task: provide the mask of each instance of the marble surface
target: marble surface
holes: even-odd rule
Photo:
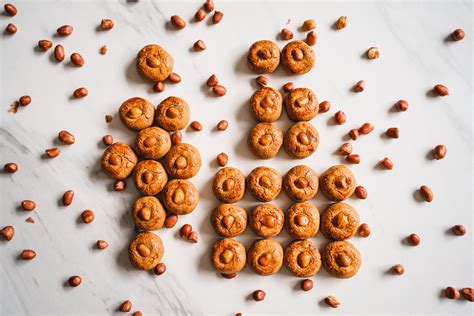
[[[11,242],[0,241],[0,315],[102,315],[115,313],[122,300],[129,299],[146,315],[199,314],[345,314],[473,314],[473,304],[466,301],[451,301],[442,297],[443,287],[473,287],[472,114],[472,2],[466,1],[368,2],[216,1],[216,7],[225,13],[221,24],[212,26],[208,18],[200,23],[189,23],[183,31],[174,31],[165,23],[175,13],[190,21],[201,3],[173,1],[15,1],[19,14],[12,18],[0,15],[0,26],[3,30],[10,21],[19,27],[16,35],[0,35],[1,163],[16,161],[21,169],[13,175],[0,174],[1,194],[0,226],[13,225],[17,233]],[[212,271],[208,254],[217,237],[209,223],[210,212],[217,204],[209,185],[216,170],[215,156],[222,151],[228,153],[231,164],[247,174],[260,164],[277,168],[283,175],[292,165],[308,164],[319,173],[342,161],[334,153],[350,129],[370,121],[376,126],[374,132],[353,143],[362,160],[361,165],[351,166],[360,184],[368,188],[368,200],[349,199],[373,232],[368,239],[351,239],[363,255],[363,264],[357,276],[347,280],[332,279],[323,269],[313,278],[315,285],[311,292],[301,292],[298,280],[282,268],[278,274],[260,278],[247,269],[232,280],[225,280]],[[146,97],[156,104],[171,94],[189,100],[193,119],[203,123],[203,132],[184,131],[184,140],[200,148],[204,166],[193,180],[202,195],[198,209],[190,215],[181,217],[175,229],[157,231],[164,241],[167,273],[161,277],[135,270],[128,261],[127,246],[134,234],[129,209],[138,195],[130,179],[126,192],[111,191],[112,181],[101,172],[99,162],[103,150],[102,135],[111,134],[116,140],[131,143],[135,135],[122,127],[116,113],[122,101],[133,96]],[[312,121],[321,135],[317,153],[302,161],[292,160],[282,150],[276,158],[265,162],[255,159],[246,146],[247,133],[255,123],[248,110],[248,101],[255,88],[254,75],[245,65],[246,50],[257,39],[271,39],[284,46],[276,34],[285,26],[293,31],[297,40],[305,37],[297,28],[309,17],[318,22],[317,65],[307,76],[289,77],[280,69],[269,77],[274,88],[292,80],[296,86],[313,88],[320,100],[331,100],[333,108]],[[158,94],[135,73],[134,58],[139,49],[150,42],[164,46],[175,58],[175,71],[182,76],[181,84],[166,86],[165,92]],[[84,68],[74,68],[68,62],[56,63],[50,54],[35,50],[37,40],[45,38],[64,45],[67,55],[79,51],[85,58]],[[214,97],[203,84],[214,72],[229,92],[222,98]],[[199,244],[181,241],[176,230],[184,223],[191,223],[199,233]],[[32,104],[15,114],[8,112],[11,103],[24,93],[32,96]],[[424,183],[435,191],[432,204],[421,202],[414,191]],[[76,143],[71,146],[57,145],[57,133],[65,128],[76,136]],[[444,161],[431,160],[429,153],[436,144],[445,144],[449,151]],[[439,82],[451,89],[448,98],[433,97],[428,91]],[[74,26],[74,33],[65,39],[53,36],[57,27],[66,23]],[[72,206],[60,207],[59,199],[68,188],[77,192]],[[459,26],[468,34],[462,42],[446,41],[448,34]],[[338,296],[342,305],[335,311],[321,303],[326,295]],[[88,226],[78,219],[84,208],[94,210],[97,218]],[[377,162],[387,155],[396,164],[392,172],[377,169]],[[421,245],[409,248],[402,240],[413,231],[421,236]],[[23,199],[35,200],[38,208],[30,214],[17,208]],[[37,259],[27,262],[17,259],[24,247],[36,250]],[[104,33],[96,29],[102,18],[114,19],[115,29]],[[380,47],[381,59],[370,61],[362,56],[370,46]],[[469,232],[463,237],[455,237],[448,231],[453,224],[464,224]],[[341,15],[348,15],[348,27],[342,31],[333,30],[332,23]],[[45,148],[59,146],[62,154],[56,159],[42,159]],[[400,99],[408,100],[411,108],[405,113],[393,112],[393,104]],[[347,124],[335,127],[331,119],[337,110],[346,112]],[[383,132],[392,125],[400,128],[399,140],[384,139]],[[89,88],[89,96],[80,100],[71,99],[72,91],[81,86]],[[268,292],[264,302],[253,302],[249,296],[255,288]],[[395,263],[403,263],[407,272],[401,277],[386,272]],[[83,277],[81,287],[71,288],[65,283],[71,274]],[[350,91],[354,82],[365,79],[366,90],[358,95]],[[190,49],[197,38],[205,41],[208,50],[197,53]],[[238,238],[247,248],[256,237],[248,230]],[[226,132],[216,132],[215,125],[223,118],[231,124]],[[109,248],[101,252],[93,247],[97,239],[108,240]],[[285,210],[291,203],[284,193],[274,203]],[[247,194],[239,204],[249,209],[258,203]],[[319,194],[312,202],[321,210],[329,203]],[[291,124],[285,113],[276,125],[286,130]],[[291,239],[284,231],[277,239],[285,245]],[[319,233],[313,240],[320,247],[326,242]],[[110,49],[104,57],[97,52],[103,44]],[[114,121],[107,125],[104,120],[106,114],[114,114]],[[24,222],[31,215],[37,223]]]

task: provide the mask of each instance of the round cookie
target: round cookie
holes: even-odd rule
[[[332,167],[327,170],[321,175],[319,180],[320,184],[320,189],[324,196],[329,200],[338,202],[346,199],[351,196],[354,192],[357,185],[355,177],[350,169],[343,165],[337,165]]]
[[[261,40],[253,43],[249,50],[247,57],[248,64],[251,69],[259,73],[271,73],[275,71],[278,66],[280,62],[280,50],[278,46],[274,42],[267,40]]]
[[[168,132],[160,128],[156,127],[151,127],[141,130],[137,135],[135,141],[135,150],[138,155],[146,159],[152,159],[156,160],[161,158],[167,154],[171,147],[171,140],[170,136]]]
[[[164,100],[157,106],[156,115],[157,124],[162,128],[168,131],[175,131],[180,130],[185,128],[189,121],[190,115],[190,110],[189,106],[186,101],[178,97],[170,96]]]
[[[321,258],[320,254],[318,250],[312,242],[308,240],[298,240],[290,243],[286,248],[284,254],[284,262],[289,271],[293,273],[296,277],[310,277],[314,275],[319,271],[321,264]]]
[[[290,169],[285,176],[283,180],[283,186],[286,192],[290,199],[296,202],[303,202],[311,199],[317,194],[318,190],[319,183],[317,174],[314,170],[307,166],[303,165],[299,165]]]
[[[145,160],[139,162],[135,167],[133,173],[133,179],[137,190],[146,195],[155,195],[159,193],[164,187],[168,181],[168,177],[163,167],[159,162],[152,160]]]
[[[317,149],[319,142],[319,135],[315,127],[308,122],[299,122],[290,127],[290,128],[286,133],[284,139],[284,144],[286,152],[292,157],[298,159],[302,159],[307,157],[314,153]]]
[[[137,69],[140,74],[145,78],[151,81],[155,82],[160,81],[165,81],[172,72],[174,65],[174,61],[172,57],[166,50],[161,47],[157,45],[147,45],[138,52],[136,62]]]
[[[259,123],[253,128],[251,130],[248,137],[248,143],[249,147],[254,154],[259,157],[263,159],[269,159],[275,157],[283,143],[283,134],[280,129],[271,123]]]
[[[137,268],[141,270],[150,270],[154,268],[161,260],[164,254],[164,247],[161,238],[155,234],[150,232],[141,232],[136,235],[134,240],[130,243],[129,248],[129,258],[132,264]]]
[[[319,104],[316,96],[313,91],[307,88],[295,88],[286,95],[285,100],[286,110],[289,118],[294,121],[308,121],[314,118],[317,114],[319,110]]]
[[[225,238],[217,241],[214,245],[212,252],[211,259],[211,263],[218,272],[226,274],[236,273],[240,271],[245,267],[246,259],[246,251],[244,246],[239,242],[235,240],[229,238]]]
[[[273,88],[269,87],[262,87],[255,91],[250,100],[250,106],[253,117],[257,120],[261,122],[272,122],[277,120],[280,118],[282,111],[282,97],[279,91]]]
[[[137,199],[134,203],[133,208],[131,212],[132,217],[137,227],[148,231],[152,230],[156,230],[162,227],[164,223],[166,217],[166,213],[162,206],[160,202],[156,197],[152,196],[144,196]]]
[[[331,242],[326,245],[322,252],[322,262],[325,269],[328,273],[338,278],[349,278],[355,275],[358,271],[360,267],[361,263],[361,256],[356,247],[347,241],[334,241],[336,242]]]
[[[166,156],[164,163],[165,168],[169,175],[175,178],[182,179],[188,179],[193,177],[197,174],[200,169],[201,165],[201,158],[198,149],[189,144],[181,143],[172,147]]]
[[[155,112],[153,104],[147,100],[143,98],[138,97],[134,97],[129,99],[122,103],[119,110],[119,116],[123,125],[132,130],[138,131],[142,129],[150,127],[153,123]]]
[[[132,172],[134,168],[137,163],[138,159],[133,150],[127,145],[121,142],[117,142],[108,147],[104,152],[101,161],[101,165],[104,171],[110,176],[116,179],[124,179],[128,177]]]
[[[279,271],[282,265],[283,261],[283,250],[281,245],[277,242],[271,239],[261,239],[254,242],[248,252],[247,260],[250,267],[254,272],[260,275],[265,276],[273,274]]]
[[[187,180],[173,179],[167,183],[163,190],[163,202],[165,207],[168,211],[178,215],[183,215],[191,213],[196,207],[198,203],[199,199],[199,194],[195,186],[191,182]]]
[[[215,231],[220,235],[224,237],[234,237],[243,233],[247,226],[247,212],[241,207],[237,205],[233,204],[221,204],[212,211],[211,218],[211,223]]]
[[[213,181],[213,187],[212,187],[214,194],[218,200],[227,203],[234,203],[240,200],[244,196],[245,190],[245,177],[239,169],[230,167],[226,167],[219,170],[216,174]]]
[[[247,179],[247,186],[251,194],[258,200],[264,202],[269,202],[278,196],[281,190],[282,184],[282,180],[281,176],[277,170],[269,167],[262,167],[264,166],[255,168],[248,176]]]
[[[326,238],[337,241],[348,239],[355,235],[359,226],[360,220],[357,211],[351,206],[345,203],[339,202],[341,203],[335,203],[326,208],[321,215],[321,231]]]
[[[308,72],[313,68],[315,61],[315,55],[311,47],[302,41],[296,40],[289,43],[283,48],[282,53],[282,64],[288,73],[296,75],[304,74]]]
[[[314,205],[304,202],[302,203],[298,203],[292,204],[285,214],[286,219],[285,221],[288,234],[295,239],[307,239],[311,237],[315,236],[318,231],[320,222],[320,218],[318,210]]]
[[[281,231],[283,227],[284,223],[284,214],[279,208],[274,205],[270,204],[261,204],[254,207],[250,213],[249,224],[251,228],[255,234],[261,237],[267,238],[277,236]]]

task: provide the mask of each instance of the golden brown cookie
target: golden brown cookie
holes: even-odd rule
[[[161,158],[167,154],[171,147],[171,140],[170,136],[168,132],[160,128],[156,127],[150,127],[140,131],[137,135],[135,142],[135,150],[138,155],[146,159],[152,159],[156,160]]]
[[[220,235],[224,237],[234,237],[243,233],[247,226],[247,212],[241,207],[237,205],[233,204],[221,204],[212,211],[211,218],[211,223],[216,232]]]
[[[319,271],[321,264],[321,258],[320,254],[318,250],[312,242],[308,240],[298,240],[290,243],[286,248],[284,254],[284,262],[289,271],[293,273],[296,277],[310,277],[314,275]]]
[[[308,121],[314,118],[319,110],[319,104],[316,96],[313,91],[307,88],[295,88],[286,95],[285,100],[286,110],[289,118],[294,121]]]
[[[307,239],[311,237],[315,236],[318,231],[320,222],[320,218],[318,210],[314,205],[304,202],[302,203],[296,203],[291,205],[287,211],[285,215],[286,228],[289,235],[295,239]]]
[[[186,179],[194,177],[200,169],[201,165],[201,158],[198,149],[189,144],[181,143],[172,147],[166,156],[164,163],[165,168],[169,175],[175,178],[182,179]]]
[[[213,181],[213,185],[212,189],[216,198],[223,202],[230,203],[234,203],[240,200],[244,196],[245,190],[245,177],[239,169],[230,167],[226,167],[219,170],[216,174]]]
[[[281,191],[282,185],[282,178],[277,170],[269,167],[262,167],[264,166],[255,168],[248,176],[247,179],[247,186],[251,194],[258,200],[264,202],[269,202],[278,196]]]
[[[283,186],[289,198],[296,202],[303,202],[308,200],[312,198],[317,195],[319,183],[317,174],[314,170],[307,166],[303,165],[299,165],[290,169],[283,179]]]
[[[296,40],[289,43],[283,48],[282,53],[282,64],[287,71],[291,74],[300,75],[309,72],[313,68],[315,61],[315,55],[311,47],[304,42]]]
[[[330,168],[323,173],[320,177],[320,189],[324,196],[329,200],[338,202],[346,199],[352,195],[355,190],[357,183],[355,177],[350,169],[343,165],[337,165]]]
[[[139,130],[150,127],[153,123],[154,119],[155,111],[153,104],[149,101],[143,98],[138,97],[134,97],[125,101],[120,107],[119,112],[119,116],[123,125],[132,130],[138,131]]]
[[[145,160],[139,162],[136,166],[133,173],[133,179],[137,190],[146,195],[155,195],[159,193],[164,187],[168,181],[168,177],[162,165],[158,161],[150,160]]]
[[[322,252],[322,262],[325,269],[328,273],[336,277],[341,278],[349,278],[355,275],[358,271],[360,267],[361,263],[361,256],[359,252],[356,247],[347,241],[338,241],[334,242],[331,242],[326,245]]]
[[[269,87],[262,87],[255,91],[250,100],[250,104],[251,112],[255,119],[261,122],[272,122],[277,120],[280,118],[282,110],[282,97],[279,91],[273,88]]]
[[[260,275],[265,276],[273,274],[279,271],[282,265],[283,261],[283,250],[281,245],[277,242],[271,239],[261,239],[254,242],[248,252],[247,260],[250,267],[254,272]]]
[[[132,264],[137,268],[141,270],[150,270],[154,268],[161,260],[164,254],[164,247],[161,238],[155,234],[150,232],[141,232],[136,235],[134,240],[130,243],[129,248],[129,258]]]
[[[270,204],[261,204],[254,207],[250,213],[249,224],[251,228],[255,234],[261,237],[267,238],[277,236],[281,231],[283,227],[284,223],[284,214],[279,208],[274,205]]]
[[[175,214],[179,215],[183,215],[191,213],[196,207],[198,203],[199,199],[199,194],[195,186],[191,182],[187,180],[173,179],[167,183],[163,190],[163,202],[167,210]]]
[[[249,147],[254,154],[259,157],[263,159],[268,159],[272,158],[277,155],[279,150],[283,143],[283,134],[280,129],[271,123],[259,123],[251,130],[248,137],[248,141]]]
[[[357,211],[351,206],[345,203],[339,202],[341,203],[335,203],[326,208],[321,215],[321,231],[326,238],[337,241],[348,239],[355,235],[359,226],[360,220]]]
[[[190,110],[189,106],[186,101],[178,97],[170,96],[164,100],[157,106],[156,115],[157,124],[164,129],[168,131],[175,131],[180,130],[185,128],[189,121],[190,115]]]
[[[229,238],[225,238],[216,242],[214,245],[211,257],[211,262],[214,267],[218,272],[226,274],[236,273],[240,271],[245,267],[246,259],[246,251],[244,246],[239,242],[235,240]]]
[[[144,196],[137,199],[134,203],[133,208],[131,212],[132,217],[137,227],[148,231],[152,230],[156,230],[162,227],[164,223],[166,217],[166,213],[162,206],[160,202],[156,197],[152,196]]]
[[[127,145],[121,142],[117,142],[108,147],[104,152],[101,160],[101,164],[104,171],[110,176],[116,179],[125,179],[132,173],[133,169],[137,163],[138,159],[133,150]]]
[[[319,144],[319,135],[315,127],[308,122],[299,122],[290,127],[290,128],[286,133],[284,139],[284,144],[286,152],[293,158],[302,159],[308,157],[316,151]]]
[[[267,40],[262,40],[254,43],[250,48],[247,57],[248,64],[251,69],[259,73],[271,73],[275,71],[278,66],[280,62],[280,50],[278,46],[274,42]]]
[[[174,65],[174,61],[171,55],[163,48],[157,45],[147,45],[138,52],[137,57],[136,64],[138,71],[144,78],[154,82],[161,81],[165,81],[172,72]]]

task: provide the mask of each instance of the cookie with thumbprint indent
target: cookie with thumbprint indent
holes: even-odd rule
[[[247,258],[248,264],[253,271],[258,274],[263,276],[267,276],[275,273],[279,271],[282,265],[283,261],[283,249],[281,245],[277,242],[272,239],[261,239],[254,242],[248,252]]]
[[[140,50],[137,55],[136,64],[138,72],[146,79],[153,82],[163,81],[167,79],[172,72],[174,66],[174,62],[173,58],[165,49],[158,45],[147,45]]]
[[[351,206],[345,203],[339,202],[341,203],[335,203],[326,208],[321,215],[321,231],[325,237],[331,240],[341,241],[353,237],[357,231],[360,221],[357,211]]]
[[[183,215],[191,213],[197,206],[199,199],[199,194],[196,187],[190,181],[182,179],[173,179],[166,184],[163,190],[163,202],[165,206],[168,211],[178,215]]]
[[[267,40],[262,40],[254,43],[252,45],[249,49],[247,57],[247,61],[250,68],[258,73],[271,73],[275,71],[278,66],[280,62],[280,50],[277,44],[271,41]]]
[[[357,185],[357,183],[354,175],[350,169],[343,165],[337,165],[331,167],[322,174],[319,179],[320,183],[319,187],[324,196],[329,200],[337,202],[345,200],[353,194]]]
[[[315,206],[306,202],[301,203],[296,203],[291,205],[286,212],[285,217],[286,229],[290,236],[296,239],[307,239],[311,237],[315,236],[319,229],[320,222],[320,218],[318,210]]]
[[[156,115],[156,120],[158,125],[162,128],[168,131],[175,131],[184,129],[187,125],[189,121],[190,115],[190,109],[188,103],[184,100],[179,97],[171,96],[164,100],[157,106]]]
[[[318,132],[314,126],[308,122],[299,122],[290,127],[290,128],[286,133],[284,137],[284,143],[285,149],[289,156],[293,157],[291,158],[301,159],[305,158],[311,155],[317,150],[319,143],[319,136]]]
[[[199,171],[201,167],[201,157],[198,149],[190,144],[180,143],[172,147],[166,156],[164,161],[164,165],[166,170],[170,176],[179,179],[188,179],[194,177]]]
[[[247,178],[247,186],[249,190],[253,197],[260,201],[265,202],[270,202],[278,196],[281,191],[282,183],[282,177],[276,169],[268,167],[260,166],[251,171]]]
[[[322,262],[325,269],[328,273],[338,278],[349,278],[355,275],[358,271],[361,265],[361,257],[360,253],[354,245],[347,241],[334,241],[336,242],[331,242],[326,245],[322,252]]]
[[[227,274],[236,273],[240,271],[245,267],[246,259],[246,251],[244,246],[239,242],[230,238],[225,238],[216,242],[213,247],[211,258],[211,263],[216,270],[221,273]]]
[[[304,74],[310,71],[313,67],[315,63],[315,55],[311,47],[302,41],[296,40],[289,43],[283,48],[281,58],[282,60],[282,64],[288,73],[296,75]]]
[[[285,104],[287,113],[289,118],[294,121],[309,121],[314,118],[317,114],[319,110],[319,104],[317,98],[315,94],[311,89],[307,88],[295,88],[288,93],[285,98]]]
[[[149,101],[143,98],[138,97],[134,97],[129,99],[122,103],[119,110],[119,116],[123,125],[132,130],[138,131],[142,129],[150,127],[153,123],[154,119],[155,111],[153,104]]]
[[[287,194],[293,201],[298,202],[303,202],[311,199],[317,194],[318,190],[319,182],[317,173],[309,167],[304,165],[299,165],[290,169],[285,176],[283,180],[283,186]]]
[[[152,160],[143,160],[138,163],[135,167],[133,173],[133,179],[137,190],[146,195],[155,195],[162,191],[168,180],[167,174],[162,165],[158,161]]]
[[[134,203],[133,208],[131,212],[132,217],[137,227],[148,231],[152,230],[156,230],[162,227],[164,223],[166,217],[166,213],[162,206],[160,202],[156,197],[152,196],[144,196],[137,199]]]
[[[138,155],[143,158],[147,159],[151,159],[155,160],[163,157],[167,154],[171,147],[171,140],[170,136],[168,132],[160,128],[156,127],[150,127],[142,130],[137,134],[135,141],[135,150]]]
[[[239,235],[243,233],[247,226],[247,212],[241,207],[235,204],[221,204],[214,209],[211,215],[211,223],[215,231],[220,235],[224,237],[234,237]]]
[[[101,165],[103,170],[110,176],[116,179],[124,179],[128,177],[132,172],[137,163],[138,159],[131,147],[121,142],[117,142],[108,147],[104,152],[101,161]]]
[[[251,130],[248,137],[248,141],[249,147],[254,154],[259,157],[263,159],[269,159],[275,157],[278,153],[283,143],[283,134],[279,128],[272,123],[259,123]]]
[[[155,234],[150,232],[141,232],[136,235],[134,240],[130,243],[129,248],[129,258],[131,262],[137,269],[144,270],[150,270],[154,268],[161,260],[164,254],[164,247],[161,238]]]
[[[273,88],[269,87],[262,87],[255,91],[250,100],[250,109],[252,114],[255,119],[261,122],[272,122],[277,120],[280,118],[282,111],[282,97],[279,91]]]
[[[215,174],[212,187],[214,194],[218,200],[227,203],[234,203],[240,200],[244,196],[246,183],[245,178],[243,174],[239,169],[231,167],[226,167],[221,169]]]
[[[270,204],[261,204],[254,207],[250,213],[249,222],[251,228],[255,234],[261,237],[267,238],[277,236],[281,231],[284,225],[284,214],[279,208],[274,205]]]
[[[286,248],[284,254],[284,261],[285,265],[291,273],[298,277],[310,277],[314,275],[319,271],[321,264],[321,258],[320,254],[318,250],[312,242],[308,240],[298,240],[290,243]]]

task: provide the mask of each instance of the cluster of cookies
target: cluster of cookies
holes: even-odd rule
[[[316,151],[319,143],[319,135],[315,127],[308,122],[316,116],[319,110],[319,104],[315,93],[307,88],[297,88],[289,91],[284,100],[286,110],[289,118],[297,123],[288,130],[284,137],[281,130],[272,123],[280,118],[283,106],[283,99],[281,94],[278,90],[264,85],[252,95],[250,102],[252,116],[259,122],[249,133],[248,142],[251,151],[257,156],[263,159],[269,159],[276,156],[283,143],[287,153],[293,158],[302,159],[307,157]],[[312,69],[315,59],[313,49],[302,41],[292,41],[285,46],[281,54],[277,45],[269,40],[255,42],[250,48],[247,59],[250,67],[260,73],[272,73],[280,63],[280,55],[284,67],[292,74],[303,74]]]
[[[211,216],[211,223],[216,232],[224,238],[216,242],[212,252],[211,261],[216,270],[225,275],[234,274],[242,270],[247,263],[254,272],[260,275],[270,275],[277,272],[283,264],[297,277],[307,277],[315,275],[320,269],[321,263],[330,274],[340,278],[349,278],[356,274],[361,264],[360,252],[346,240],[355,235],[359,225],[359,217],[357,212],[352,206],[341,202],[352,195],[356,187],[356,180],[353,174],[347,167],[340,165],[331,167],[319,177],[309,166],[300,165],[294,167],[282,178],[277,170],[267,167],[257,167],[246,178],[239,169],[231,167],[222,168],[216,173],[213,183],[213,191],[217,199],[224,203],[215,208]],[[270,202],[278,196],[282,188],[294,202],[285,213],[273,204],[261,204],[254,207],[248,215],[245,209],[235,204],[242,198],[247,189],[256,200],[263,202]],[[247,223],[256,235],[264,238],[254,242],[248,252],[240,241],[232,239],[245,231]],[[319,189],[328,200],[336,202],[325,209],[320,216],[318,209],[307,201],[317,195]],[[319,228],[325,237],[331,240],[324,248],[321,256],[317,248],[309,239],[317,234]],[[293,240],[284,251],[280,244],[271,238],[279,235],[284,226]]]
[[[190,108],[186,101],[180,98],[171,96],[159,103],[156,109],[152,103],[145,99],[136,97],[127,100],[120,106],[119,115],[123,125],[129,129],[137,132],[133,148],[125,143],[117,142],[109,146],[103,154],[101,163],[104,171],[110,176],[116,179],[124,179],[132,175],[136,189],[144,195],[134,202],[131,215],[137,228],[141,229],[130,245],[129,250],[130,261],[139,269],[148,270],[152,269],[159,263],[163,256],[164,250],[163,244],[159,236],[150,232],[163,227],[166,217],[166,210],[172,214],[183,215],[190,213],[196,208],[199,198],[198,190],[188,179],[196,175],[201,167],[201,158],[198,149],[191,145],[178,142],[172,143],[170,132],[176,132],[187,127],[190,115]],[[156,45],[147,45],[137,55],[137,68],[145,76],[159,80],[170,73],[169,69],[173,64],[173,60],[163,49]],[[161,201],[155,196],[161,193]]]

